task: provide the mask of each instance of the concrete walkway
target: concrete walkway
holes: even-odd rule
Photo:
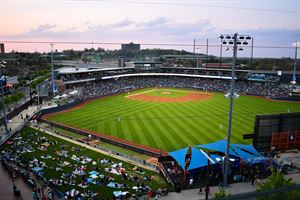
[[[170,200],[200,200],[205,199],[204,187],[203,189],[203,193],[201,196],[199,193],[199,188],[196,189],[192,189],[186,190],[181,191],[181,193],[170,192],[167,196],[160,197],[159,199]],[[256,185],[252,186],[250,182],[241,182],[239,183],[230,184],[227,188],[226,186],[225,190],[226,192],[231,194],[231,195],[247,193],[256,191]],[[298,184],[300,184],[300,173],[294,173],[296,174],[291,174],[285,175],[286,178],[290,178]],[[214,198],[214,193],[218,192],[220,187],[218,186],[212,186],[214,187],[210,187],[210,192],[209,199]],[[259,182],[263,182],[267,180],[265,179],[261,180]]]
[[[28,115],[30,116],[37,111],[37,106],[35,105],[33,106],[29,106],[28,109],[25,109],[20,113],[8,121],[7,126],[8,126],[8,130],[14,131],[16,129],[21,125],[24,123],[24,119],[26,115]],[[0,125],[0,134],[1,138],[6,136],[6,134],[5,129],[3,124],[1,127]],[[23,119],[20,117],[23,116]]]

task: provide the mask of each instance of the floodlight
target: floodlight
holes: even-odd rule
[[[248,45],[248,42],[244,41],[243,44],[244,45]]]
[[[222,44],[227,44],[227,42],[225,41],[223,41]]]
[[[233,41],[229,41],[228,44],[233,44]]]
[[[225,96],[226,100],[227,99],[230,97],[230,93],[227,93]]]
[[[240,36],[239,39],[244,40],[244,36]]]
[[[251,40],[251,38],[252,37],[248,36],[247,35],[246,40]]]

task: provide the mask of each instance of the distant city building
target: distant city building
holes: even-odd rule
[[[0,43],[0,53],[2,54],[3,53],[4,55],[5,52],[4,43]]]
[[[132,43],[126,44],[121,44],[121,48],[122,50],[133,51],[139,51],[140,49],[140,44],[135,44],[131,42]]]

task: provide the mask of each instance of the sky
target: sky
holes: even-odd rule
[[[219,55],[220,49],[220,42],[218,38],[221,34],[232,34],[236,33],[248,35],[254,38],[254,57],[294,57],[293,41],[300,41],[300,0],[0,0],[0,41],[5,43],[6,53],[12,50],[19,51],[50,51],[50,42],[54,42],[54,48],[59,50],[66,49],[98,48],[113,49],[120,49],[120,43],[140,43],[142,48],[172,48],[193,51],[193,40],[196,40],[196,53],[206,53],[206,43],[208,38],[209,54]],[[239,56],[246,57],[250,55],[250,46],[244,47],[244,52],[239,52]],[[10,43],[19,41],[28,42],[46,42],[42,44],[38,43]],[[223,52],[224,56],[232,54],[232,51]],[[84,41],[88,44],[72,44]],[[69,44],[57,43],[59,42],[66,42]]]

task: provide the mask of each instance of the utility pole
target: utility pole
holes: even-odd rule
[[[300,44],[300,42],[294,42],[295,48],[295,55],[294,60],[293,71],[293,75],[292,84],[296,84],[296,73],[297,59],[297,50]]]
[[[4,122],[5,132],[8,136],[9,132],[7,124],[7,117],[5,109],[7,108],[5,108],[4,93],[4,79],[2,80],[1,81],[1,92],[3,111],[3,116]],[[6,62],[3,59],[0,64],[0,78],[2,79],[2,68],[6,68],[5,67]]]
[[[255,38],[251,37],[251,43],[252,41],[251,46],[251,52],[250,65],[251,70],[252,69],[253,55],[253,49],[254,43],[254,39]]]
[[[248,45],[248,42],[245,40],[249,40],[252,38],[249,36],[240,35],[238,39],[238,33],[236,33],[232,36],[233,35],[226,35],[228,36],[221,35],[220,37],[223,41],[220,43],[225,44],[233,45],[233,56],[232,69],[231,82],[230,93],[225,95],[225,98],[229,96],[230,100],[230,103],[228,115],[228,123],[227,138],[226,153],[225,151],[224,168],[225,166],[223,177],[223,186],[227,186],[228,182],[229,168],[230,167],[229,158],[230,142],[232,127],[232,120],[233,102],[233,98],[237,98],[238,96],[239,95],[235,95],[234,90],[235,72],[237,55],[238,45]],[[244,41],[242,43],[241,39],[242,40]],[[228,42],[225,40],[229,40]]]
[[[225,186],[227,185],[228,181],[229,164],[229,156],[230,140],[231,134],[232,118],[233,102],[234,88],[235,70],[236,65],[237,49],[237,33],[235,33],[233,37],[233,53],[232,72],[231,84],[230,93],[230,103],[228,121],[227,140],[226,152],[225,165],[224,185]]]
[[[39,94],[39,82],[37,85],[37,108],[39,111],[39,97],[40,99]],[[39,75],[38,74],[38,64],[37,67],[37,79]]]
[[[222,68],[222,52],[223,42],[224,36],[222,35],[218,38],[221,39],[220,52],[220,57],[219,62],[220,66],[218,67]]]
[[[55,94],[55,90],[54,75],[54,70],[53,55],[53,50],[54,44],[52,43],[50,43],[51,49],[51,63],[52,77],[51,81],[52,83],[51,82],[52,86],[52,92],[54,96]]]
[[[207,37],[206,48],[206,67],[207,69],[208,56],[208,39]]]
[[[193,43],[193,56],[195,59],[195,44],[196,42],[194,38]]]

